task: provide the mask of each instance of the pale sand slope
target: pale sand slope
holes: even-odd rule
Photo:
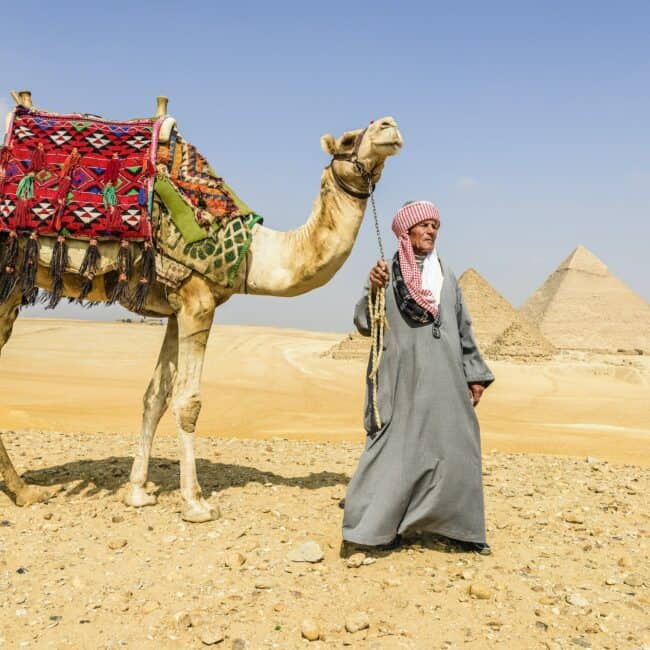
[[[362,440],[361,417],[366,363],[320,357],[343,335],[257,327],[215,326],[210,337],[202,391],[203,406],[199,422],[198,435],[268,438],[274,436],[315,440]],[[99,323],[49,320],[19,319],[0,359],[0,429],[137,433],[140,425],[142,399],[162,341],[164,327],[141,324]],[[650,358],[640,357],[593,356],[575,353],[555,361],[536,364],[518,364],[501,361],[490,362],[497,378],[478,409],[485,449],[590,456],[638,464],[650,464]],[[162,433],[175,432],[170,413],[161,422]]]
[[[130,468],[129,435],[115,434],[34,433],[5,434],[6,444],[30,482],[65,488],[50,503],[18,509],[0,489],[0,648],[75,648],[193,649],[224,635],[220,648],[242,650],[349,647],[363,650],[428,649],[568,650],[581,647],[640,650],[650,644],[650,587],[647,495],[650,489],[650,469],[542,455],[487,453],[484,458],[487,526],[493,556],[451,553],[430,537],[416,537],[408,547],[392,553],[368,552],[368,564],[349,569],[340,548],[341,511],[338,507],[363,445],[349,442],[318,443],[281,440],[201,439],[197,441],[198,469],[206,496],[223,511],[221,520],[196,525],[181,523],[176,440],[168,435],[157,439],[150,477],[159,491],[159,505],[141,510],[126,508],[119,499]],[[308,539],[320,544],[324,560],[316,565],[290,562],[288,552]],[[316,620],[324,639],[310,644],[300,638],[301,623],[307,616]],[[366,612],[370,627],[356,634],[344,631],[345,619],[356,612]],[[468,595],[480,585],[484,601]]]

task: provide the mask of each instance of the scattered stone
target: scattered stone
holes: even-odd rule
[[[113,524],[114,523],[121,523],[124,521],[124,517],[120,515],[114,515],[111,520]]]
[[[577,512],[570,512],[565,514],[564,521],[575,524],[584,524],[584,518],[582,514]]]
[[[487,600],[491,598],[493,594],[492,590],[486,585],[479,583],[473,583],[469,588],[469,595],[477,599]]]
[[[605,580],[605,584],[609,586],[610,586],[618,584],[618,580],[615,578],[614,577],[610,577]]]
[[[319,639],[321,634],[319,624],[314,620],[309,618],[303,620],[301,626],[301,636],[306,639],[310,641],[315,641]]]
[[[575,645],[586,648],[590,648],[591,646],[591,642],[587,639],[584,637],[579,637],[572,639],[572,643]]]
[[[349,557],[346,562],[346,566],[349,568],[358,568],[363,565],[364,561],[365,561],[366,557],[364,553],[355,553]]]
[[[369,628],[370,624],[370,621],[367,613],[363,612],[357,612],[348,616],[345,621],[345,628],[349,633],[353,633]]]
[[[189,613],[185,611],[179,611],[174,616],[174,620],[177,628],[181,630],[190,628],[192,625],[192,619]]]
[[[570,593],[565,598],[566,602],[571,605],[583,608],[588,606],[589,602],[586,598],[581,595],[577,593]]]
[[[629,558],[627,557],[621,557],[618,561],[618,566],[625,568],[625,567],[629,567],[631,566],[631,562]]]
[[[643,577],[639,574],[633,573],[635,574],[630,574],[626,576],[623,582],[627,585],[633,587],[641,587],[644,582]]]
[[[114,550],[118,550],[124,548],[127,544],[127,540],[122,538],[123,539],[115,539],[109,540],[108,545],[109,549]]]
[[[222,629],[218,627],[213,627],[203,631],[200,636],[200,641],[205,645],[215,645],[222,642],[225,638],[224,633]]]
[[[227,555],[224,561],[225,566],[232,568],[238,568],[242,566],[246,562],[247,558],[242,554],[238,552],[234,552]]]
[[[322,549],[318,543],[314,541],[308,541],[291,550],[287,555],[287,559],[293,562],[301,562],[316,563],[321,561],[324,557]]]
[[[270,580],[263,578],[259,578],[255,583],[255,588],[259,590],[267,590],[272,588],[272,584]]]

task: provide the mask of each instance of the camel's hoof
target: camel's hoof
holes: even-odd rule
[[[219,519],[221,515],[218,507],[212,507],[206,502],[203,504],[200,503],[196,504],[186,505],[183,510],[181,516],[184,521],[195,523],[202,523],[214,520]]]
[[[44,487],[31,485],[26,485],[16,494],[15,503],[19,506],[24,506],[33,505],[33,504],[46,501],[53,496],[53,490]]]
[[[147,493],[142,486],[132,485],[126,493],[123,500],[126,505],[137,508],[154,505],[157,503],[157,499],[156,495]]]

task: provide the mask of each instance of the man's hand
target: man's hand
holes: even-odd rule
[[[473,406],[477,406],[480,401],[485,388],[484,386],[478,383],[468,383],[468,388],[471,400],[472,400]]]
[[[386,286],[388,282],[389,275],[388,274],[388,267],[385,261],[381,258],[377,263],[370,271],[369,278],[373,294],[377,290]]]

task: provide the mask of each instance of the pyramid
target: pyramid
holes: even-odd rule
[[[558,348],[617,352],[622,351],[639,351],[650,352],[650,305],[621,281],[610,273],[606,265],[583,246],[578,246],[557,268],[544,283],[521,307],[520,314],[529,321],[536,324],[548,340]]]
[[[339,360],[362,360],[367,361],[369,357],[371,344],[371,338],[363,336],[356,332],[350,332],[345,338],[330,349],[323,356]]]
[[[540,361],[552,358],[556,352],[553,345],[541,335],[537,327],[529,323],[522,318],[516,318],[506,329],[485,351],[485,356],[491,359],[503,359],[517,361]]]
[[[481,349],[487,349],[504,330],[514,321],[518,318],[518,314],[514,307],[500,294],[475,269],[469,268],[459,277],[459,284],[462,290],[465,303],[472,318],[472,327],[475,338]]]

